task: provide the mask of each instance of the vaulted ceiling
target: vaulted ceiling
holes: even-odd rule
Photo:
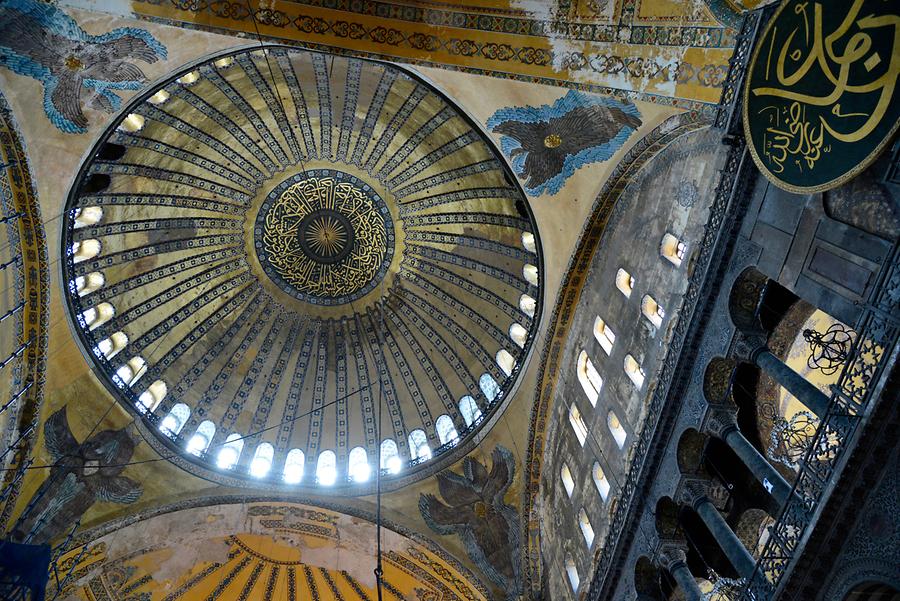
[[[352,448],[374,459],[384,439],[396,444],[400,460],[384,470],[386,478],[402,472],[404,481],[433,455],[458,450],[511,389],[536,330],[541,262],[534,221],[514,177],[483,132],[436,90],[414,76],[390,65],[284,48],[231,52],[182,69],[138,96],[98,142],[71,192],[63,239],[68,306],[86,352],[115,396],[134,412],[162,453],[178,452],[178,464],[209,478],[238,486],[247,476],[256,447],[272,444],[278,466],[290,450],[299,449],[309,467],[290,484],[316,484],[316,460],[324,450],[336,453],[337,481],[322,477],[319,483],[370,491],[368,471],[350,474],[345,467]],[[243,449],[238,465],[214,465],[235,432]],[[285,484],[273,470],[250,479],[252,486]],[[201,437],[185,453],[185,445],[197,431]]]
[[[20,454],[3,459],[10,468],[34,461],[14,483],[0,522],[40,532],[41,540],[63,541],[74,531],[67,558],[78,565],[78,599],[101,593],[127,599],[133,592],[165,599],[182,585],[187,598],[242,598],[274,588],[327,596],[332,583],[345,598],[374,598],[370,585],[346,561],[320,561],[313,549],[355,547],[352,555],[369,572],[373,550],[358,544],[373,537],[370,526],[309,538],[316,524],[298,521],[295,533],[281,513],[216,529],[219,512],[207,511],[184,519],[182,511],[236,500],[303,504],[304,517],[326,506],[340,523],[374,519],[373,477],[353,479],[348,460],[358,446],[372,466],[382,438],[397,442],[401,469],[384,466],[383,519],[428,553],[419,556],[394,548],[387,580],[409,598],[490,598],[541,589],[540,524],[535,519],[547,427],[546,409],[563,366],[540,358],[560,356],[567,333],[546,331],[554,306],[562,321],[591,261],[575,256],[576,247],[602,248],[599,243],[621,191],[637,169],[679,134],[670,125],[698,127],[713,113],[726,73],[735,33],[721,22],[723,2],[109,2],[103,5],[113,15],[77,0],[33,8],[31,0],[4,3],[37,22],[14,36],[16,59],[1,63],[3,156],[21,158],[3,169],[22,211],[22,278],[6,283],[15,303],[27,298],[21,342],[31,333],[37,343],[3,374],[8,391],[27,381],[6,374],[33,374],[7,441],[24,432]],[[138,545],[151,515],[161,526],[152,532],[185,534],[175,544]],[[327,449],[336,453],[334,484],[316,481],[318,457]],[[237,465],[219,466],[219,451],[237,434],[244,447]],[[284,481],[288,451],[303,450],[301,481]],[[86,484],[83,493],[56,503],[54,494],[62,480]],[[273,445],[267,469],[254,471],[253,460],[263,443]],[[620,133],[613,144],[597,144],[604,125],[615,120]],[[409,434],[422,430],[429,450],[409,449]],[[193,438],[205,421],[217,425],[201,444]],[[260,51],[257,32],[264,41],[294,44]],[[445,414],[458,439],[437,427]],[[377,435],[377,406],[384,405],[381,436]],[[56,47],[38,43],[51,30]],[[475,539],[473,531],[489,529],[492,537]],[[371,59],[397,60],[415,71]],[[23,57],[49,67],[35,71]]]

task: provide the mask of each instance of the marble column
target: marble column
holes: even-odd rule
[[[661,551],[660,556],[660,562],[662,567],[668,570],[678,584],[682,591],[686,601],[704,601],[704,597],[693,575],[688,568],[686,561],[686,554],[682,548],[669,545],[665,545]]]
[[[831,400],[828,396],[770,352],[768,348],[762,347],[757,349],[751,354],[751,358],[754,362],[822,420],[825,416]]]
[[[688,482],[682,489],[681,500],[692,507],[701,518],[732,565],[741,577],[749,579],[753,577],[756,561],[721,515],[712,502],[706,495],[706,488],[701,482]]]
[[[778,504],[785,505],[791,493],[791,486],[757,449],[740,432],[734,413],[725,408],[712,408],[707,419],[706,429],[715,436],[723,440],[731,448]]]

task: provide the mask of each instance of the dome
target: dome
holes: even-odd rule
[[[456,105],[423,79],[394,65],[282,47],[234,50],[186,67],[136,96],[95,144],[67,198],[61,249],[67,307],[86,356],[109,390],[136,417],[146,438],[161,454],[194,474],[229,485],[371,492],[380,449],[384,487],[396,487],[427,475],[473,445],[473,435],[507,399],[528,357],[540,315],[542,263],[537,229],[523,194],[492,142]]]

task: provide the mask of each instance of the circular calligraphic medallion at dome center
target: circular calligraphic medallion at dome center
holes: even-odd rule
[[[254,223],[254,246],[262,268],[272,281],[288,294],[302,301],[318,305],[340,305],[359,299],[375,288],[385,275],[393,257],[395,240],[392,218],[384,201],[373,188],[355,176],[333,169],[313,169],[291,176],[273,189],[263,201]]]

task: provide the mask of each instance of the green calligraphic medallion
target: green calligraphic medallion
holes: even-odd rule
[[[806,193],[823,191],[844,183],[868,166],[891,141],[900,123],[900,101],[896,89],[900,72],[900,2],[881,0],[786,0],[777,10],[755,50],[749,67],[744,93],[744,128],[753,158],[760,169],[776,185],[791,192]]]

